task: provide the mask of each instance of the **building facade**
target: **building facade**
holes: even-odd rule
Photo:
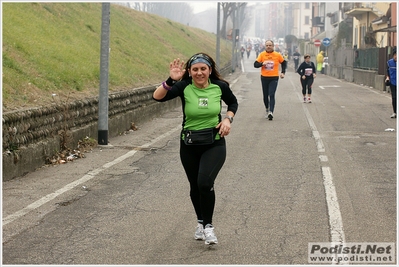
[[[310,2],[295,2],[297,3],[292,3],[292,12],[293,22],[294,20],[293,26],[290,32],[290,34],[295,36],[299,39],[309,40],[311,36],[312,24],[311,25],[312,21],[311,22],[312,16],[312,11],[311,7],[312,7]]]
[[[363,3],[346,3],[346,10],[345,14],[353,18],[353,30],[352,34],[353,38],[353,46],[362,49],[374,47],[383,47],[388,46],[388,33],[380,30],[388,27],[388,17],[385,15],[390,7],[390,2],[367,2]]]

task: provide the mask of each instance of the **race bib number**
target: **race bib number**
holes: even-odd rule
[[[311,76],[313,72],[312,69],[313,68],[306,68],[304,74],[306,76]]]
[[[199,98],[198,101],[198,107],[201,109],[207,109],[208,107],[208,98]]]
[[[268,61],[267,61],[265,66],[264,64],[265,69],[268,70],[273,70],[274,68],[274,62],[272,61]]]

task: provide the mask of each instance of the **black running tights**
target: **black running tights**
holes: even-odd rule
[[[221,138],[210,145],[185,145],[183,140],[181,141],[180,148],[180,158],[190,184],[190,196],[198,221],[203,221],[203,225],[212,224],[212,220],[215,204],[215,199],[214,182],[226,159],[226,146],[225,139]]]
[[[397,113],[397,98],[396,100],[397,94],[397,86],[395,85],[390,85],[391,94],[392,98],[392,105],[394,113]]]
[[[304,79],[300,78],[302,87],[302,94],[305,95],[306,95],[306,90],[309,95],[313,94],[312,93],[312,85],[314,80],[312,76],[312,78],[307,77],[307,78],[303,80]]]

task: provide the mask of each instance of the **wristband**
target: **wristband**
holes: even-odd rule
[[[162,82],[162,85],[164,89],[169,91],[173,88],[169,86],[164,82],[166,81]]]
[[[174,81],[170,76],[165,82],[167,85],[171,87],[172,86],[176,83],[175,79]]]
[[[230,123],[233,123],[233,117],[228,115],[226,115],[225,118],[226,120],[226,118],[229,119]]]

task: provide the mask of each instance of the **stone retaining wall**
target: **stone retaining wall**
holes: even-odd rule
[[[45,164],[48,158],[50,158],[63,148],[76,148],[78,142],[86,137],[97,139],[98,133],[98,98],[93,98],[73,102],[67,105],[57,105],[20,111],[9,112],[3,114],[3,181],[25,174]],[[156,86],[143,87],[109,95],[108,136],[115,136],[131,128],[132,123],[138,124],[156,117],[164,109],[174,108],[180,105],[180,98],[163,103],[156,102],[151,98]]]
[[[25,110],[3,113],[3,182],[33,171],[46,164],[47,160],[56,154],[64,147],[75,149],[79,141],[87,137],[98,139],[98,97],[94,98],[75,101],[66,105],[61,104]],[[150,120],[158,116],[163,111],[176,108],[182,104],[179,98],[169,101],[160,103],[153,100],[152,95],[156,85],[133,89],[109,95],[108,136],[113,137],[131,129],[132,123],[136,125]],[[223,76],[227,76],[232,68],[228,65],[220,71]]]

